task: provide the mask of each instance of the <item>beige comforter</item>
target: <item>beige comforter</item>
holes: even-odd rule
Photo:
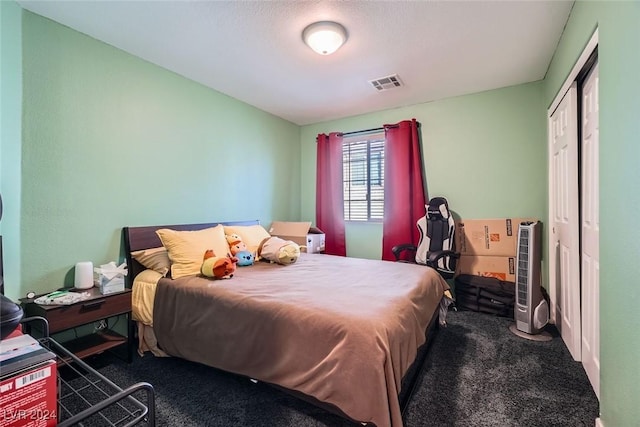
[[[264,263],[238,268],[233,279],[221,280],[189,277],[178,280],[161,279],[157,286],[153,311],[153,324],[160,346],[169,354],[302,392],[319,400],[336,406],[354,420],[373,423],[379,427],[402,425],[398,396],[402,377],[416,356],[418,347],[425,342],[425,331],[448,285],[433,269],[418,265],[322,255],[302,254],[297,263],[286,266]]]

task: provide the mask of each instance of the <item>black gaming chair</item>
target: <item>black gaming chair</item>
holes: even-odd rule
[[[416,225],[421,234],[418,246],[411,244],[401,244],[391,248],[397,262],[413,262],[431,267],[437,270],[444,279],[452,279],[455,273],[456,265],[459,254],[455,252],[455,224],[446,199],[442,197],[433,197],[426,206],[426,215],[417,221]]]

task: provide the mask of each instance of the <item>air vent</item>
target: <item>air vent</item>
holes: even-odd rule
[[[402,86],[402,82],[400,80],[398,74],[388,76],[368,81],[378,91],[384,91],[400,87]]]

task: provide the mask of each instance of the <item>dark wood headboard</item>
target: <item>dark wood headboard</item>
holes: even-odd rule
[[[125,250],[125,256],[128,268],[127,283],[127,287],[132,288],[135,276],[146,268],[131,257],[131,252],[147,249],[163,246],[155,230],[166,228],[181,231],[194,231],[217,226],[218,224],[227,225],[251,225],[260,224],[259,220],[249,220],[247,221],[236,221],[212,223],[190,224],[168,225],[147,226],[133,227],[123,227],[123,235]]]

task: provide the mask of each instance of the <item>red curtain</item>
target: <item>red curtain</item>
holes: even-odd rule
[[[385,137],[384,201],[383,241],[382,260],[395,260],[391,248],[396,245],[404,243],[411,243],[417,245],[419,240],[419,233],[416,227],[417,220],[425,214],[425,195],[423,175],[423,166],[417,120],[413,119],[400,122],[395,125],[385,125]]]
[[[319,134],[317,138],[317,168],[316,191],[316,226],[325,232],[325,254],[346,256],[343,187],[343,170],[342,135],[338,133],[330,133],[329,135]]]

